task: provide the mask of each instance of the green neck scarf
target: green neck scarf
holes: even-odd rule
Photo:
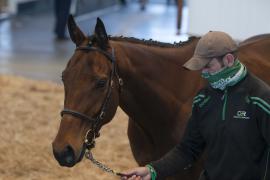
[[[235,85],[237,83],[245,77],[247,73],[246,67],[238,60],[236,60],[233,65],[234,66],[228,67],[227,67],[221,71],[214,74],[211,74],[207,72],[206,73],[202,73],[202,77],[206,79],[214,89],[218,89],[222,90],[226,89],[226,87]]]

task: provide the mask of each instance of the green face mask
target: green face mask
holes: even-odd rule
[[[223,70],[214,74],[211,74],[207,72],[203,72],[202,75],[203,78],[207,79],[210,84],[213,88],[223,90],[228,86],[232,86],[234,85],[242,79],[244,78],[247,72],[245,66],[238,60],[236,60],[233,65],[234,66],[224,68]]]

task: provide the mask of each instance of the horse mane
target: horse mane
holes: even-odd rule
[[[165,48],[177,48],[185,45],[191,42],[196,39],[199,39],[199,37],[194,36],[190,36],[187,41],[182,41],[171,43],[162,42],[151,39],[147,40],[143,39],[139,39],[134,37],[114,36],[109,35],[108,38],[110,39],[108,40],[121,41],[133,43],[145,45],[150,46],[155,46]],[[95,35],[91,35],[93,36],[89,36],[90,41],[96,40],[95,39]]]
[[[150,46],[154,46],[166,48],[175,48],[183,46],[189,43],[195,39],[197,39],[200,37],[193,36],[189,37],[187,41],[174,42],[173,44],[171,43],[162,42],[151,39],[148,40],[135,38],[136,37],[132,37],[114,36],[109,36],[110,41],[111,40],[120,41],[130,42],[133,43],[146,45]]]

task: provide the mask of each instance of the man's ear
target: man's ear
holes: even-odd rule
[[[229,67],[233,66],[233,65],[235,61],[235,56],[234,58],[233,54],[229,53],[227,54],[223,57],[223,62],[225,66]]]

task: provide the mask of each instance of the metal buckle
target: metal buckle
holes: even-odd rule
[[[119,81],[119,85],[122,86],[123,86],[123,80],[124,79],[120,78],[117,80]]]
[[[93,129],[89,129],[86,134],[85,137],[84,143],[88,146],[94,146],[95,144],[95,133]],[[91,132],[93,132],[93,137],[91,141],[90,143],[88,139],[88,134]]]

